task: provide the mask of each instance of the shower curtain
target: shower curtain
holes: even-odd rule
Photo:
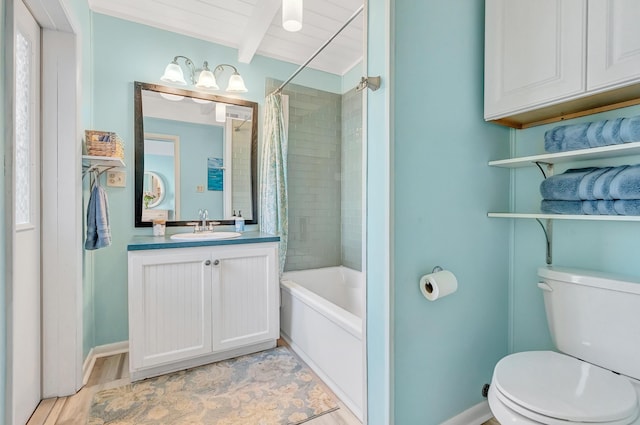
[[[287,181],[287,152],[288,138],[283,103],[285,96],[279,93],[272,93],[265,98],[264,138],[261,156],[260,179],[260,212],[259,219],[260,231],[280,236],[279,265],[280,273],[283,272],[286,258],[288,231],[288,204]]]

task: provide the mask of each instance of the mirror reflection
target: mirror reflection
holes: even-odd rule
[[[152,84],[135,82],[136,140],[135,178],[136,214],[136,227],[149,226],[154,219],[165,219],[168,225],[184,225],[197,219],[199,209],[207,209],[211,220],[219,221],[224,224],[233,224],[234,214],[241,212],[247,223],[257,223],[256,181],[257,107],[257,103],[203,93]]]

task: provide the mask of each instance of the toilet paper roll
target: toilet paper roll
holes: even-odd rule
[[[446,296],[456,291],[458,285],[457,280],[454,274],[446,270],[440,271],[422,276],[419,283],[420,289],[424,297],[430,301],[434,301]]]

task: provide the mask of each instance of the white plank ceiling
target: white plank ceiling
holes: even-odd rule
[[[194,37],[233,48],[238,49],[238,62],[249,63],[256,54],[300,65],[306,61],[323,43],[331,37],[362,4],[364,0],[304,0],[303,29],[292,34],[281,27],[281,0],[89,0],[90,8],[96,12]],[[343,75],[363,59],[363,12],[308,66],[337,75]]]

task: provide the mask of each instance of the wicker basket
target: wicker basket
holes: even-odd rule
[[[90,130],[85,130],[85,143],[88,156],[95,156],[116,157],[124,160],[124,143],[117,134],[113,132]]]

